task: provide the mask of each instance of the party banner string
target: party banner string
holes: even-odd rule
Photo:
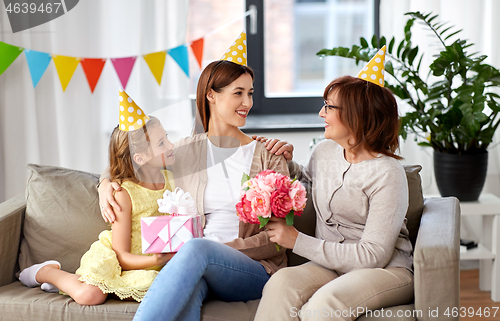
[[[125,90],[129,80],[132,70],[138,57],[142,56],[149,67],[158,84],[161,85],[162,77],[167,54],[172,58],[186,75],[189,79],[189,46],[201,70],[203,57],[204,39],[222,30],[248,16],[252,13],[252,10],[248,10],[243,15],[228,22],[207,33],[203,36],[193,41],[178,46],[173,48],[147,54],[134,56],[114,58],[88,58],[58,55],[24,48],[9,44],[0,41],[0,76],[4,73],[23,51],[26,57],[32,80],[33,86],[36,87],[49,65],[51,60],[53,60],[63,91],[65,91],[79,63],[81,65],[92,93],[93,93],[98,82],[105,64],[108,59],[111,61],[122,86]]]

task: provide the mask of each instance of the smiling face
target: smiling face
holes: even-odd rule
[[[345,146],[349,146],[348,142],[353,142],[354,136],[346,126],[342,122],[340,119],[340,109],[327,107],[324,106],[319,112],[319,116],[325,120],[325,138],[333,140],[345,148]],[[338,101],[336,92],[332,90],[327,97],[326,102],[328,105],[337,106],[340,108],[347,108],[342,103]]]
[[[247,73],[245,73],[218,92],[211,90],[207,93],[207,99],[209,103],[210,113],[210,124],[217,124],[218,127],[222,126],[241,127],[245,125],[247,116],[253,105],[253,101],[252,97],[253,93],[253,81],[251,75]]]
[[[148,151],[138,153],[134,155],[134,160],[140,165],[148,165],[154,168],[162,168],[171,165],[175,162],[175,157],[173,151],[174,145],[168,140],[168,136],[165,130],[161,125],[157,125],[152,127],[148,129],[149,141]]]

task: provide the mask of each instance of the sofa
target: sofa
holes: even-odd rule
[[[50,259],[55,259],[62,263],[62,269],[73,273],[78,267],[80,258],[102,230],[111,228],[101,218],[96,187],[98,175],[65,168],[28,164],[31,173],[27,182],[25,195],[19,195],[0,204],[0,320],[10,321],[43,320],[63,320],[67,321],[88,320],[131,320],[138,306],[138,302],[117,300],[110,298],[100,306],[80,306],[67,296],[43,291],[39,288],[26,288],[17,279],[18,272],[28,266]],[[386,308],[363,315],[357,320],[458,320],[451,312],[459,307],[459,235],[460,211],[458,199],[452,197],[423,199],[419,173],[421,166],[405,166],[410,192],[410,205],[407,215],[410,238],[414,246],[415,298],[412,304]],[[202,321],[226,320],[252,320],[260,300],[230,303],[213,300],[203,303]],[[297,217],[295,226],[304,233],[314,235],[315,217],[314,208],[309,200],[306,210],[301,217]],[[288,252],[289,265],[298,265],[307,260]]]

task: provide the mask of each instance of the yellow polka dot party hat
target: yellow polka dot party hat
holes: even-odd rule
[[[384,88],[384,76],[385,72],[384,65],[386,49],[385,44],[358,74],[357,77],[364,80],[371,82]]]
[[[119,126],[120,130],[125,131],[132,131],[143,127],[146,122],[149,118],[143,111],[128,95],[125,91],[121,90],[119,92]]]
[[[247,50],[246,33],[243,31],[236,40],[226,52],[219,60],[225,60],[233,62],[242,65],[247,66]]]

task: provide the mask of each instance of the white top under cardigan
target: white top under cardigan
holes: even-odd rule
[[[293,252],[332,270],[342,273],[364,268],[405,267],[411,271],[413,261],[411,244],[408,238],[405,215],[408,208],[408,188],[405,172],[399,161],[393,158],[381,155],[377,158],[352,164],[345,160],[343,148],[332,140],[325,140],[318,145],[312,154],[307,166],[303,167],[294,163],[289,165],[292,177],[297,173],[300,180],[306,183],[312,183],[312,197],[316,212],[316,238],[299,232]]]
[[[207,150],[207,184],[205,190],[204,205],[204,209],[206,220],[204,231],[204,238],[223,243],[229,242],[238,238],[239,226],[239,221],[235,207],[236,203],[240,201],[241,180],[243,173],[249,175],[256,144],[256,140],[246,145],[234,148],[220,148],[213,144],[208,139]]]

